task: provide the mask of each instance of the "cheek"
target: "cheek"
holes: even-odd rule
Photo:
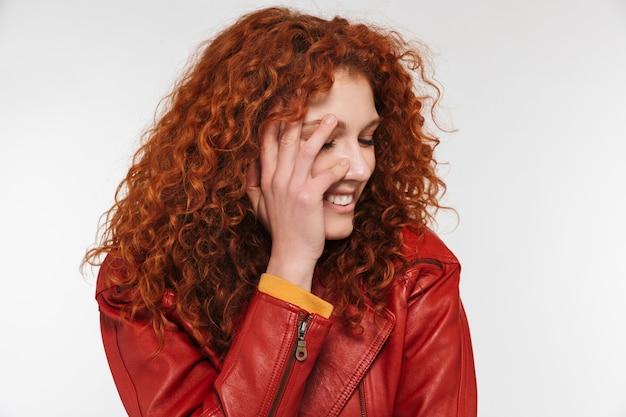
[[[376,161],[375,152],[373,147],[367,149],[367,150],[364,154],[364,159],[367,165],[370,169],[370,176],[374,170],[376,165]]]

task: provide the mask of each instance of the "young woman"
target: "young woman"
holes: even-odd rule
[[[424,127],[439,90],[424,74],[422,56],[395,33],[338,18],[327,20],[280,8],[270,8],[246,15],[205,45],[204,50],[175,88],[163,113],[146,136],[107,216],[102,242],[86,255],[93,264],[106,255],[99,272],[96,297],[100,307],[103,342],[116,385],[129,416],[476,416],[476,386],[470,336],[458,289],[460,266],[455,257],[428,227],[445,186],[437,174],[433,152],[438,142]]]

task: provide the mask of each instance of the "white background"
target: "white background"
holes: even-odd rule
[[[461,223],[454,231],[451,217],[441,217],[440,233],[464,264],[462,290],[473,333],[482,417],[626,416],[626,224],[625,220],[626,142],[626,8],[624,0],[430,1],[293,1],[300,9],[328,16],[337,13],[392,26],[411,37],[419,37],[433,48],[438,78],[445,88],[444,114],[459,132],[444,136],[438,159],[451,163],[443,172],[449,185],[447,201],[460,211]],[[44,415],[59,416],[124,416],[106,363],[99,336],[93,274],[82,277],[78,269],[84,250],[94,241],[98,217],[111,205],[114,189],[128,167],[140,133],[150,121],[159,99],[167,92],[198,43],[245,12],[269,3],[262,1],[158,1],[0,0],[0,348],[0,417]]]

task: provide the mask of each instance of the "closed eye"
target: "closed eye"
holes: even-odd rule
[[[335,145],[335,139],[333,139],[327,142],[322,145],[322,149],[330,149],[334,147]]]
[[[375,145],[375,141],[372,139],[367,139],[359,138],[358,141],[361,145],[366,146],[373,146]]]

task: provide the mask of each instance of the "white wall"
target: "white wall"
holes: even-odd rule
[[[622,0],[435,1],[303,0],[294,3],[308,11],[368,18],[422,38],[436,51],[437,76],[446,88],[445,104],[459,133],[446,136],[438,157],[451,163],[446,175],[449,185],[448,201],[461,213],[461,225],[452,232],[448,217],[442,217],[442,235],[464,264],[462,289],[473,332],[482,417],[626,416],[626,274],[625,169],[626,111],[626,3]],[[111,204],[114,189],[127,168],[141,130],[148,124],[159,98],[166,93],[195,46],[238,15],[269,2],[232,0],[213,5],[209,0],[159,1],[0,0],[0,275],[2,286],[0,309],[0,416],[124,416],[100,344],[92,275],[83,280],[78,269],[84,249],[93,242],[98,218]]]

